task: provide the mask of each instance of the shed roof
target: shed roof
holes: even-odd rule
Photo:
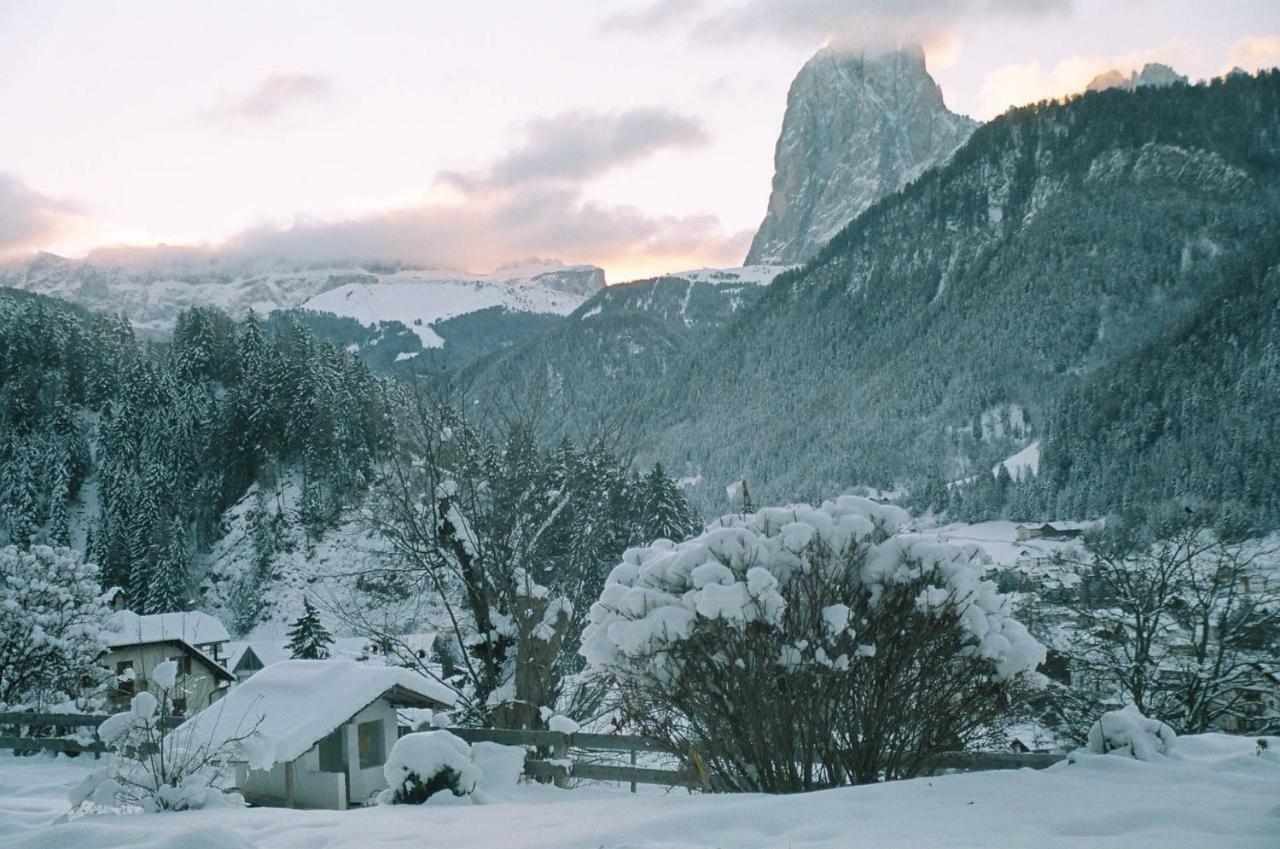
[[[413,707],[451,707],[457,698],[452,690],[417,673],[398,667],[374,666],[343,660],[289,660],[269,665],[233,689],[224,698],[192,717],[174,733],[190,735],[191,744],[216,746],[256,731],[274,747],[275,762],[292,762],[365,707],[384,696],[394,704]]]

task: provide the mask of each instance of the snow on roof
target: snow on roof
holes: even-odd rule
[[[419,708],[434,703],[446,707],[454,705],[457,696],[445,686],[404,668],[363,664],[345,660],[337,661],[289,660],[269,665],[183,724],[175,733],[188,735],[189,744],[217,746],[256,731],[273,746],[275,762],[291,762],[368,705],[384,695]]]
[[[126,609],[114,612],[109,621],[105,644],[113,648],[124,646],[178,640],[192,647],[228,641],[230,637],[224,625],[216,618],[204,613],[193,611],[146,615],[139,615]]]

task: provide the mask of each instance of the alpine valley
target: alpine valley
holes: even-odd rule
[[[538,445],[562,447],[549,467],[577,470],[598,504],[632,504],[613,541],[622,546],[655,521],[677,528],[690,520],[685,498],[706,518],[723,512],[748,489],[757,503],[812,501],[863,486],[957,520],[1093,518],[1139,503],[1197,500],[1226,504],[1261,528],[1280,527],[1280,245],[1280,74],[1270,71],[1190,84],[1165,67],[1105,76],[1077,97],[1015,108],[981,126],[948,110],[918,47],[870,57],[824,48],[802,68],[789,93],[768,209],[742,268],[699,269],[605,287],[601,269],[540,260],[482,275],[404,267],[301,267],[261,257],[234,262],[181,248],[65,259],[47,254],[0,270],[0,331],[4,536],[69,542],[89,550],[120,583],[140,564],[200,586],[204,604],[245,628],[290,614],[317,574],[371,543],[359,516],[365,493],[414,397],[444,398],[466,411],[536,410]],[[290,586],[264,611],[235,598],[257,580]],[[635,451],[606,460],[602,432]],[[573,521],[600,526],[589,510]]]

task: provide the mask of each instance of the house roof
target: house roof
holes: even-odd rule
[[[237,681],[236,676],[219,662],[200,650],[181,640],[173,639],[155,641],[147,645],[169,645],[185,651],[210,670],[214,677],[230,682]],[[121,647],[125,647],[135,644],[129,643]]]
[[[252,641],[230,641],[225,648],[227,655],[227,666],[234,671],[247,651],[251,651],[255,654],[264,666],[290,659],[291,655],[287,646],[282,643],[258,640]]]
[[[452,690],[417,673],[399,667],[373,666],[345,660],[292,660],[271,664],[228,692],[226,696],[187,721],[175,733],[189,735],[193,744],[217,746],[256,731],[274,748],[274,760],[281,763],[293,761],[369,704],[384,696],[394,704],[413,707],[451,707],[457,699]]]
[[[110,616],[106,638],[106,645],[113,648],[125,646],[176,640],[195,646],[229,641],[230,637],[226,629],[218,619],[207,614],[195,611],[142,615],[126,610],[119,610]]]

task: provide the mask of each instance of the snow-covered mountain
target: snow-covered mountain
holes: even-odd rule
[[[846,224],[877,200],[901,188],[924,171],[946,160],[969,136],[977,123],[946,108],[941,90],[927,72],[922,48],[914,46],[881,55],[854,54],[830,46],[822,49],[804,65],[791,85],[781,134],[775,152],[775,174],[767,213],[747,256],[746,265],[799,263],[811,258]]]
[[[534,267],[508,267],[486,276],[409,271],[380,275],[367,274],[323,291],[300,304],[303,308],[353,318],[366,325],[395,320],[411,327],[419,336],[424,347],[443,347],[444,339],[430,326],[440,321],[494,307],[520,312],[568,315],[604,286],[604,272],[593,266],[563,266],[556,264],[542,264]]]
[[[96,252],[82,261],[44,253],[29,261],[0,267],[0,285],[61,298],[95,310],[126,315],[137,327],[163,332],[171,328],[181,310],[194,306],[215,307],[237,317],[251,309],[264,314],[276,309],[305,306],[367,321],[397,319],[408,325],[424,326],[438,320],[498,305],[514,311],[568,314],[604,285],[604,273],[598,267],[543,261],[504,267],[487,276],[440,269],[371,269],[359,267],[302,267],[274,260],[227,260],[187,251],[174,257],[142,260]],[[437,335],[424,330],[424,344],[439,344]]]

